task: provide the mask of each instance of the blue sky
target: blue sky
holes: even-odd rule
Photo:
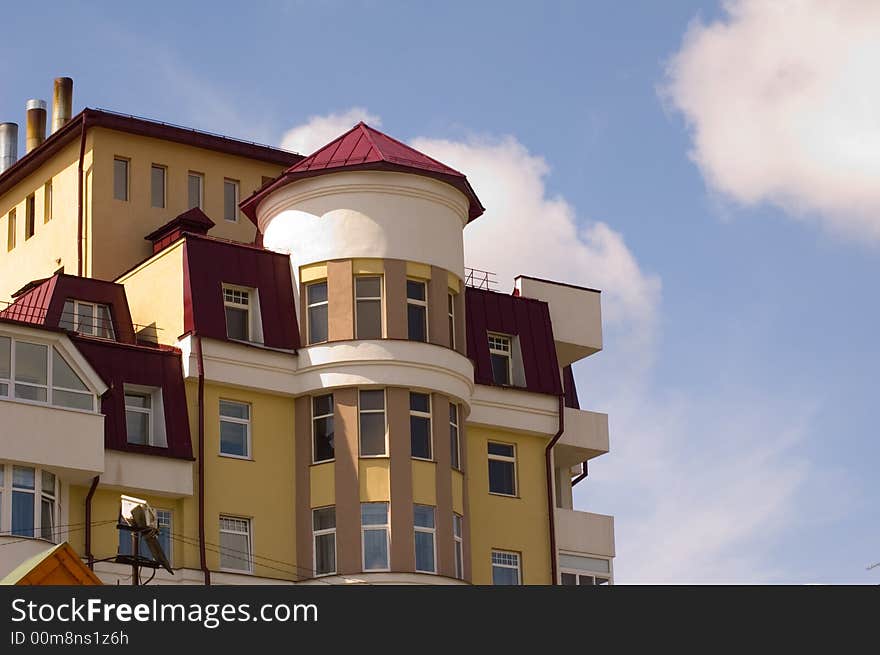
[[[416,143],[469,174],[488,211],[486,225],[511,231],[517,260],[499,263],[478,233],[468,245],[469,265],[556,277],[605,290],[606,349],[576,367],[582,406],[611,414],[612,452],[596,460],[575,494],[580,509],[617,515],[618,556],[614,571],[621,582],[879,582],[880,570],[864,570],[880,557],[880,512],[875,464],[880,454],[875,426],[878,308],[873,287],[880,274],[872,200],[820,167],[792,180],[796,147],[772,141],[780,123],[823,125],[812,106],[850,125],[810,95],[782,107],[751,102],[732,121],[718,105],[775,93],[779,70],[765,73],[744,54],[779,17],[766,16],[750,2],[734,3],[728,14],[715,2],[456,3],[366,2],[213,3],[210,10],[187,3],[72,3],[52,10],[17,5],[0,47],[0,120],[23,122],[25,99],[51,96],[52,77],[75,77],[75,108],[102,107],[274,144],[314,144],[316,116],[341,126],[348,117],[367,117],[394,136]],[[815,4],[804,0],[781,59],[809,72],[806,79],[845,84],[862,70],[821,64],[804,53],[816,43],[797,27],[822,21]],[[551,224],[573,230],[574,249],[549,253],[530,248],[530,234]],[[854,102],[880,116],[876,91]],[[669,72],[676,53],[683,55],[676,73]],[[729,29],[701,29],[717,20]],[[736,167],[725,160],[736,149]],[[692,40],[682,47],[690,24]]]

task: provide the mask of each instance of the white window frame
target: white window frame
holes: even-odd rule
[[[494,367],[492,368],[493,372],[493,382],[502,386],[512,386],[514,381],[513,374],[513,338],[509,335],[498,333],[488,332],[488,341],[490,357],[490,364],[492,355],[506,356],[507,362],[508,383],[504,384],[494,380]],[[506,350],[504,345],[506,342]]]
[[[491,475],[489,478],[489,494],[507,497],[518,497],[517,445],[517,444],[493,440],[487,441],[487,460],[492,460],[500,461],[512,464],[513,470],[513,493],[509,494],[491,490]],[[513,456],[500,455],[489,452],[489,445],[494,444],[505,446],[510,446],[513,450]],[[488,472],[488,461],[487,462],[487,474]]]
[[[311,345],[329,342],[329,289],[328,282],[325,278],[324,280],[317,280],[310,282],[305,285],[306,308],[305,317],[307,337],[307,345]],[[320,341],[312,341],[311,335],[312,331],[311,316],[311,308],[325,305],[327,313],[327,339]],[[309,300],[309,289],[314,286],[323,284],[326,288],[325,300],[312,303]]]
[[[144,445],[152,447],[167,448],[167,436],[165,430],[164,406],[161,388],[148,387],[139,385],[124,384],[123,395],[132,395],[149,396],[151,401],[149,410],[139,407],[130,407],[124,402],[125,412],[132,411],[149,415],[147,444],[129,444],[133,445]]]
[[[65,321],[73,326],[73,331],[83,335],[104,339],[115,340],[115,330],[113,325],[112,314],[110,305],[102,303],[96,303],[89,301],[84,301],[72,298],[68,298],[65,302],[62,311],[62,315],[59,325],[64,327],[61,323]],[[88,326],[93,330],[92,332],[84,331],[80,325],[79,316],[79,308],[82,306],[90,306],[92,311],[92,325]],[[109,323],[108,327],[109,337],[99,333],[103,328],[98,326],[100,312],[99,310],[105,310],[108,317]],[[72,316],[68,317],[71,313],[67,306],[72,305]]]
[[[238,206],[240,201],[240,181],[230,178],[224,178],[223,199],[223,216],[225,221],[232,223],[239,223],[239,210]],[[231,185],[235,188],[234,207],[233,211],[234,215],[233,219],[226,216],[226,191],[227,185]]]
[[[36,194],[35,192],[28,195],[25,202],[25,221],[24,240],[26,241],[35,235],[36,227]]]
[[[385,458],[389,456],[389,438],[388,417],[387,413],[388,405],[387,391],[384,387],[383,389],[358,389],[358,453],[360,458]],[[380,454],[363,454],[361,434],[361,414],[382,413],[384,416],[384,451]],[[381,391],[383,395],[383,407],[381,410],[373,409],[361,409],[361,391]]]
[[[337,532],[335,516],[335,505],[312,508],[312,530],[313,536],[312,545],[313,565],[312,570],[315,577],[322,577],[336,574],[338,570],[338,551]],[[317,565],[317,553],[318,551],[317,544],[319,536],[324,536],[333,534],[334,558],[334,562],[335,566],[332,572],[318,572]],[[334,508],[334,527],[317,530],[314,527],[314,518],[317,511],[329,509]]]
[[[449,290],[447,294],[449,329],[449,334],[450,342],[449,347],[454,350],[456,347],[456,337],[455,314],[455,298],[456,294]]]
[[[247,550],[246,555],[247,569],[242,569],[223,567],[221,563],[218,567],[220,571],[241,574],[253,574],[254,570],[253,529],[253,523],[252,518],[232,515],[220,514],[218,524],[220,540],[222,544],[222,533],[228,534],[245,535],[247,538]],[[236,522],[240,521],[245,524],[247,529],[243,532],[238,530],[224,529],[224,520]],[[222,552],[241,554],[240,552],[233,549],[225,548],[218,544],[220,562],[222,562]]]
[[[452,468],[459,471],[463,470],[461,464],[461,442],[460,419],[460,407],[457,403],[449,402],[450,412],[449,420],[450,436],[451,460]]]
[[[408,277],[406,280],[407,283],[412,282],[422,285],[424,289],[424,300],[414,299],[409,297],[407,288],[406,298],[407,308],[410,304],[414,305],[424,307],[425,325],[425,338],[424,343],[430,343],[430,322],[428,301],[429,293],[428,284],[426,280]],[[407,338],[409,338],[409,326],[408,322],[409,318],[407,311],[407,329],[408,333]]]
[[[167,206],[167,188],[168,184],[167,167],[163,165],[152,162],[150,172],[150,198],[151,208],[158,209],[165,209]],[[162,175],[162,204],[159,206],[153,204],[153,181],[153,171],[161,171]]]
[[[53,503],[52,509],[54,522],[51,543],[58,543],[66,529],[60,529],[60,508],[59,500],[61,489],[61,481],[57,473],[36,466],[0,461],[0,534],[18,539],[43,539],[42,510],[42,502],[45,497],[50,497]],[[33,535],[12,535],[12,491],[18,491],[33,495]],[[34,470],[34,489],[17,488],[13,486],[13,467],[30,469]],[[54,488],[48,493],[43,487],[43,472],[54,474]]]
[[[365,572],[387,572],[391,570],[391,539],[390,528],[391,522],[390,509],[390,503],[386,502],[361,502],[361,535],[362,557],[362,570]],[[388,562],[388,566],[384,568],[380,568],[366,569],[365,531],[376,531],[384,529],[386,538],[386,550]],[[382,504],[386,506],[386,524],[374,524],[364,525],[363,521],[362,506],[368,504]]]
[[[516,570],[517,574],[517,585],[523,585],[522,568],[522,558],[520,553],[513,551],[509,551],[497,549],[492,549],[491,554],[491,566],[493,577],[493,585],[494,583],[494,570],[496,567]],[[496,564],[495,557],[497,555],[504,557],[513,557],[516,561],[515,565],[507,563],[497,562]]]
[[[564,573],[578,576],[589,577],[593,579],[593,585],[598,585],[597,581],[601,579],[607,581],[603,584],[613,585],[613,561],[607,558],[590,554],[561,551],[559,553],[559,566],[558,583],[562,586],[562,574]],[[590,559],[602,561],[607,563],[608,570],[604,571],[588,568],[580,568],[572,566],[567,566],[562,563],[562,559],[568,556],[583,559]],[[578,586],[580,586],[580,581],[578,578]]]
[[[334,456],[331,458],[319,460],[316,459],[315,446],[316,438],[315,426],[318,420],[329,418],[334,418],[334,436],[335,434],[335,400],[332,392],[327,394],[319,394],[315,396],[310,396],[311,426],[312,427],[311,434],[312,456],[311,460],[313,464],[320,464],[335,461],[335,441],[334,444]],[[330,396],[331,400],[329,413],[317,415],[315,413],[315,399],[324,396]]]
[[[454,548],[454,563],[455,577],[458,579],[464,579],[464,573],[463,569],[464,563],[463,554],[463,516],[453,512],[453,526]]]
[[[429,456],[428,458],[417,456],[411,453],[411,458],[423,461],[434,461],[433,424],[432,418],[433,402],[432,394],[416,391],[410,391],[410,404],[409,417],[427,418],[428,422],[428,436]],[[411,398],[412,394],[416,394],[426,396],[428,400],[428,411],[426,412],[411,409]],[[410,432],[411,441],[410,445],[412,450],[412,431]]]
[[[437,513],[435,506],[415,504],[414,509],[414,515],[416,506],[429,507],[432,511],[434,528],[430,528],[414,524],[414,538],[413,542],[414,548],[414,553],[416,553],[415,542],[415,533],[431,534],[433,555],[434,570],[418,569],[417,557],[414,557],[414,569],[416,573],[433,574],[437,575],[437,554],[436,531],[436,525]]]
[[[0,384],[6,387],[5,395],[0,388],[0,400],[45,406],[49,405],[63,410],[95,413],[98,398],[86,381],[84,376],[53,343],[40,339],[26,338],[22,339],[9,334],[0,334],[0,337],[10,340],[10,365],[9,378],[0,378]],[[47,376],[46,385],[26,382],[16,382],[16,342],[21,342],[45,347],[47,354]],[[86,391],[59,386],[54,384],[54,375],[53,350],[57,351],[60,356],[88,390]],[[54,390],[80,394],[91,397],[91,409],[85,409],[54,404]],[[15,392],[15,384],[27,387],[46,389],[46,401],[17,398]]]
[[[223,283],[222,288],[224,307],[224,321],[226,307],[246,311],[247,315],[246,322],[248,332],[246,340],[238,339],[229,336],[228,325],[226,331],[228,340],[243,343],[263,343],[262,321],[260,311],[259,294],[257,289],[249,287]],[[241,302],[242,297],[247,302]]]
[[[363,339],[357,334],[358,318],[358,309],[361,302],[373,302],[378,301],[379,305],[379,314],[380,322],[379,339],[384,338],[385,334],[385,324],[384,315],[385,311],[384,298],[384,276],[380,274],[366,274],[362,275],[356,275],[354,281],[354,319],[355,339]],[[379,279],[379,296],[358,296],[358,279],[373,279],[371,278]]]
[[[202,173],[190,170],[187,174],[187,205],[190,209],[195,208],[204,209],[205,183],[205,175]],[[199,197],[198,204],[194,207],[190,207],[189,186],[190,182],[190,178],[197,178],[199,181]]]
[[[252,404],[247,402],[225,398],[220,398],[218,404],[219,423],[226,422],[246,426],[246,455],[239,455],[222,452],[222,439],[218,433],[218,452],[220,456],[238,459],[249,460],[253,460],[252,439],[252,425],[253,411]],[[242,419],[237,417],[225,416],[222,413],[222,402],[244,406],[247,407],[247,419]]]
[[[131,199],[130,183],[131,177],[131,158],[116,155],[118,156],[114,156],[113,167],[113,198],[118,201],[125,202],[129,202]],[[125,162],[125,198],[120,198],[116,197],[116,162]]]

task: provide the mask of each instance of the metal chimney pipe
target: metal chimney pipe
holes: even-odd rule
[[[46,101],[38,99],[29,99],[26,104],[27,115],[26,134],[26,153],[30,153],[34,149],[44,142],[46,137]]]
[[[54,133],[71,120],[72,111],[73,79],[68,77],[60,77],[54,80],[53,110],[52,117],[51,132]]]
[[[18,152],[18,124],[8,122],[0,123],[0,174],[17,162]]]

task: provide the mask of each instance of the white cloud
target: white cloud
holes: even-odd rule
[[[763,0],[730,0],[724,4],[725,16],[708,24],[696,19],[690,26],[679,52],[670,60],[663,94],[685,117],[693,134],[692,154],[710,188],[745,205],[771,201],[798,217],[820,221],[826,228],[851,237],[880,238],[880,89],[875,76],[880,63],[880,3],[857,0],[789,0],[774,2]]]
[[[290,129],[283,135],[281,146],[286,149],[308,155],[347,131],[359,122],[363,121],[376,128],[381,127],[381,118],[360,107],[355,107],[346,111],[322,116],[312,116],[303,124]]]

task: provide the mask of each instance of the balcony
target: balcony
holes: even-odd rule
[[[575,510],[556,508],[555,520],[557,550],[562,551],[608,557],[615,557],[614,530],[614,517]]]
[[[193,495],[193,463],[188,460],[152,455],[106,450],[105,471],[101,478],[102,486],[118,487],[129,492],[149,494],[176,498]]]
[[[523,276],[517,276],[514,284],[521,296],[548,302],[559,365],[565,366],[595,353],[602,349],[602,333],[600,291]]]
[[[555,465],[561,468],[570,468],[585,461],[609,452],[609,437],[608,418],[607,414],[569,408],[564,409],[564,432],[554,449]]]
[[[104,415],[46,405],[9,400],[0,400],[0,414],[2,418],[2,459],[50,468],[71,483],[84,484],[104,470]]]

